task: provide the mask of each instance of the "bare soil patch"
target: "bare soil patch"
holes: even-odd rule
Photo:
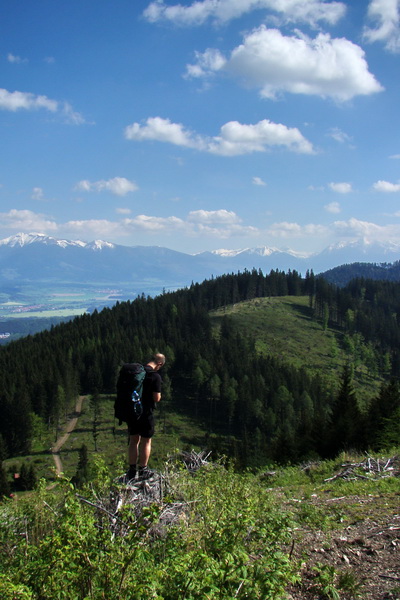
[[[301,565],[301,583],[291,588],[289,599],[298,600],[335,599],[335,595],[324,594],[318,572],[333,566],[335,574],[335,584],[342,573],[350,583],[348,590],[340,589],[338,598],[345,600],[356,598],[364,600],[400,600],[400,494],[395,492],[391,494],[329,498],[314,496],[309,502],[320,509],[328,512],[335,511],[344,515],[343,526],[329,531],[317,531],[311,527],[297,530],[290,551],[293,560],[298,560]]]

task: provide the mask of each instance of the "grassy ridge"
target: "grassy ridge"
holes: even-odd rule
[[[324,329],[322,323],[314,319],[308,297],[286,296],[280,297],[258,298],[218,309],[211,313],[216,328],[224,316],[230,316],[242,332],[255,340],[256,348],[263,354],[276,356],[298,368],[305,368],[310,374],[323,376],[333,387],[338,384],[343,366],[350,358],[343,346],[343,334],[339,330],[330,328]],[[365,365],[361,361],[355,372],[355,384],[361,392],[370,395],[375,394],[379,386],[380,380],[371,376]]]

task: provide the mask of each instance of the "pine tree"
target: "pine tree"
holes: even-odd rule
[[[79,457],[77,469],[75,476],[71,480],[73,484],[77,487],[81,487],[89,481],[89,466],[88,451],[87,447],[84,443],[79,450]]]
[[[340,389],[333,404],[331,418],[331,439],[330,450],[333,455],[344,449],[362,449],[363,443],[363,420],[358,406],[357,399],[352,380],[352,370],[349,365],[345,365],[342,374]]]

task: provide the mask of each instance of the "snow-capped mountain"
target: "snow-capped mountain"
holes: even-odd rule
[[[100,240],[96,240],[90,243],[85,242],[78,240],[73,241],[69,240],[59,239],[39,233],[18,233],[16,235],[0,240],[0,246],[3,245],[11,247],[19,246],[21,247],[39,243],[48,246],[55,245],[64,248],[68,246],[87,248],[98,250],[107,247],[114,247],[114,244]]]
[[[270,256],[276,253],[285,253],[297,257],[302,258],[306,258],[312,254],[308,253],[302,253],[294,251],[290,249],[284,249],[284,250],[273,247],[262,246],[262,247],[251,248],[237,249],[218,249],[212,251],[209,253],[224,257],[228,257],[230,258],[235,257],[239,255],[246,256],[244,255],[252,256],[250,255],[265,256],[263,257]]]
[[[56,245],[64,248],[68,246],[77,246],[84,247],[86,242],[64,240],[58,239],[39,233],[18,233],[16,235],[0,240],[0,246],[2,245],[11,247],[15,247],[17,246],[22,247],[38,243],[45,245]]]
[[[59,239],[38,233],[20,233],[0,241],[0,279],[1,283],[53,282],[125,284],[130,283],[138,286],[147,281],[158,282],[161,288],[183,287],[210,277],[246,269],[260,269],[267,274],[272,269],[295,270],[303,274],[310,268],[317,274],[340,265],[358,262],[393,262],[400,259],[400,244],[390,243],[386,244],[370,243],[366,240],[337,244],[327,248],[319,254],[306,255],[273,247],[262,247],[233,250],[222,249],[192,255],[156,246],[123,246],[100,240],[88,242]]]

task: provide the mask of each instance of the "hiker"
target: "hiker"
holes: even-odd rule
[[[154,417],[153,413],[155,406],[161,399],[161,392],[162,380],[158,371],[165,365],[165,356],[157,352],[145,366],[146,374],[143,384],[142,402],[143,408],[143,413],[138,420],[128,422],[129,437],[128,458],[129,464],[129,468],[125,476],[127,481],[134,479],[137,472],[141,480],[150,478],[154,473],[147,467],[151,451],[151,447],[152,437],[154,433]]]

